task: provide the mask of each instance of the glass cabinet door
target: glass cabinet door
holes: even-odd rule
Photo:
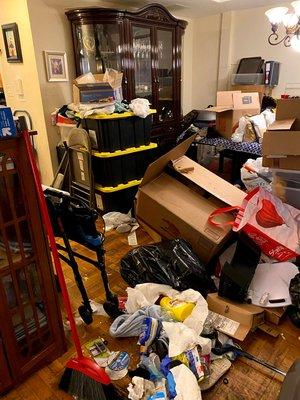
[[[174,93],[173,89],[174,85],[174,75],[173,54],[174,30],[158,29],[156,30],[157,50],[157,77],[158,83],[157,102],[158,122],[165,122],[174,118]]]
[[[16,161],[4,153],[0,153],[0,292],[6,301],[4,307],[9,318],[8,324],[11,324],[12,337],[15,343],[15,350],[18,354],[20,366],[44,349],[51,339],[51,331],[48,322],[48,315],[44,301],[42,278],[38,269],[30,220],[26,205],[26,199],[19,175]]]
[[[121,72],[122,68],[121,56],[120,33],[118,24],[107,24],[92,24],[76,25],[75,30],[76,41],[75,46],[76,59],[82,75],[89,72],[95,73],[104,73],[107,68],[112,68]]]
[[[151,27],[138,26],[132,25],[133,47],[134,76],[134,87],[135,97],[143,98],[148,99],[153,106],[152,85],[152,57],[151,34]]]

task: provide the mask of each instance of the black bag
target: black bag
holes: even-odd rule
[[[292,304],[298,308],[300,311],[300,273],[299,273],[292,279],[290,283],[289,290],[291,298]]]
[[[46,190],[45,197],[55,237],[56,236],[61,236],[61,230],[58,224],[58,216],[63,224],[63,228],[68,238],[83,244],[91,244],[93,243],[98,244],[99,233],[97,232],[96,225],[96,221],[98,217],[97,211],[87,206],[85,202],[79,199],[69,196],[55,196],[55,194],[49,194]]]
[[[184,239],[173,239],[150,245],[138,247],[130,251],[121,261],[120,273],[123,279],[132,287],[138,284],[151,282],[169,285],[175,289],[181,291],[191,288],[198,291],[205,297],[209,291],[216,291],[215,285],[209,276],[204,266],[189,244]]]
[[[227,298],[233,301],[242,303],[246,300],[249,286],[252,280],[261,255],[261,251],[254,241],[243,232],[239,235],[235,253],[230,264],[226,262],[221,272],[219,288],[218,292],[219,296]]]

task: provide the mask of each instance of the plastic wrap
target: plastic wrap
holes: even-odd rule
[[[190,245],[182,239],[175,239],[151,245],[143,246],[131,250],[121,261],[121,266],[120,270],[122,278],[132,287],[138,284],[151,282],[169,285],[175,289],[181,291],[191,288],[198,291],[205,297],[209,291],[215,289],[214,284],[207,272],[204,265],[193,251]]]

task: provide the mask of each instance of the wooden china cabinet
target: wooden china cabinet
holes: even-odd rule
[[[23,137],[0,139],[0,395],[23,380],[30,374],[61,355],[65,349],[65,339],[60,310],[58,302],[48,243],[41,218],[33,179]]]
[[[154,116],[152,138],[165,141],[176,136],[182,118],[181,103],[181,62],[182,38],[187,23],[174,17],[162,5],[153,4],[136,11],[126,11],[102,8],[84,8],[67,11],[66,15],[71,22],[77,76],[88,72],[97,73],[104,73],[106,68],[113,68],[123,72],[123,98],[129,101],[137,97],[148,98],[153,108],[157,109],[157,114]]]

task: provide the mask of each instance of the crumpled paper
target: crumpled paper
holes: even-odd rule
[[[136,376],[132,378],[132,383],[130,383],[127,389],[129,393],[128,395],[128,399],[133,400],[145,400],[155,392],[155,387],[154,383],[141,377]]]
[[[138,284],[133,288],[127,288],[128,298],[126,304],[126,309],[128,313],[133,313],[143,307],[148,307],[154,304],[161,295],[167,296],[174,300],[190,302],[195,302],[196,304],[190,316],[186,318],[183,322],[163,322],[163,326],[169,338],[169,356],[172,357],[176,356],[187,350],[192,348],[199,344],[207,355],[210,351],[211,341],[208,339],[200,337],[206,319],[208,315],[208,309],[207,302],[200,293],[192,289],[181,292],[174,290],[171,286],[152,283]]]
[[[141,117],[141,118],[145,118],[147,117],[149,113],[150,105],[149,101],[147,99],[137,98],[133,100],[130,102],[129,107],[135,115]]]

